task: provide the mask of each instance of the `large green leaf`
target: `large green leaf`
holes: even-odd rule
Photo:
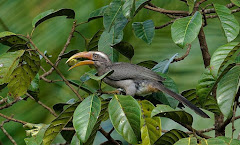
[[[72,118],[73,114],[79,103],[79,102],[76,103],[70,106],[60,114],[59,115],[57,118],[52,121],[50,125],[47,129],[44,135],[43,140],[44,145],[51,145],[51,144],[56,137],[62,130]]]
[[[224,140],[223,140],[216,138],[212,138],[208,139],[202,139],[201,141],[201,145],[229,145],[225,143]]]
[[[98,50],[102,52],[103,52],[108,55],[111,61],[116,62],[117,62],[119,57],[119,53],[117,52],[118,51],[112,48],[113,45],[118,43],[122,40],[123,36],[123,31],[120,35],[116,36],[116,32],[115,34],[114,29],[112,29],[109,33],[106,31],[103,32],[99,40],[98,45]]]
[[[33,19],[32,24],[32,26],[36,28],[38,25],[45,21],[54,17],[61,16],[68,16],[65,18],[73,19],[75,18],[75,14],[74,10],[70,9],[60,9],[55,11],[52,9],[47,11],[46,11],[42,13],[41,13]]]
[[[169,118],[176,122],[180,124],[183,124],[192,125],[193,119],[193,117],[188,113],[184,111],[176,110],[175,110],[169,106],[167,105],[157,105],[157,107],[155,107],[152,111],[151,115],[152,117],[156,116],[165,117]]]
[[[183,48],[187,45],[185,44],[190,44],[198,35],[199,32],[202,25],[202,17],[201,13],[197,11],[193,16],[186,17],[178,19],[172,24],[171,28],[171,32],[172,38],[175,43],[182,48]]]
[[[154,24],[152,20],[146,20],[148,21],[140,22],[134,22],[132,25],[134,32],[136,36],[144,41],[149,44],[151,44],[155,33],[155,28]]]
[[[235,53],[236,53],[239,48],[239,43],[237,42],[232,42],[227,44],[226,44],[220,47],[213,53],[210,63],[210,70],[213,76],[216,78],[218,75],[222,70],[226,64],[228,64],[231,59],[234,63],[235,57],[233,57]]]
[[[181,139],[174,144],[175,145],[197,145],[197,139],[194,137],[187,137],[189,138],[185,138]]]
[[[171,106],[172,108],[176,108],[179,103],[180,102],[171,96],[165,93],[161,92],[156,92],[158,93],[154,93],[152,94],[154,98],[158,100],[164,104]],[[177,86],[173,80],[165,74],[159,73],[158,71],[158,74],[164,78],[166,79],[163,82],[164,86],[176,93],[178,93],[178,89]]]
[[[0,35],[0,43],[1,43],[3,44],[11,47],[17,44],[26,44],[26,41],[23,39],[19,37],[14,33],[6,31],[5,32],[1,32]]]
[[[137,144],[140,138],[140,127],[141,113],[141,109],[137,101],[131,96],[115,95],[110,102],[108,108],[109,116],[112,123],[117,132],[128,142],[132,144]]]
[[[131,20],[133,17],[135,13],[135,0],[126,0],[122,8],[123,14],[127,19]]]
[[[214,4],[214,7],[217,14],[219,18],[225,33],[226,38],[227,36],[227,41],[230,42],[236,38],[238,36],[239,32],[239,24],[237,20],[236,19],[232,13],[231,15],[231,10],[226,7],[226,6],[218,4]]]
[[[188,136],[189,135],[184,132],[180,130],[174,129],[173,129],[167,132],[158,139],[154,144],[157,145],[172,145],[178,141],[179,140],[183,138],[187,138]]]
[[[3,53],[4,54],[0,55],[0,85],[5,84],[3,83],[8,83],[9,81],[9,77],[17,66],[19,62],[20,58],[23,55],[24,51],[25,50],[19,50],[19,51]]]
[[[99,99],[96,95],[91,95],[82,101],[78,107],[76,109],[73,116],[73,125],[76,131],[77,135],[81,142],[85,143],[88,139],[92,132],[94,126],[100,113],[101,109],[101,102]]]
[[[84,142],[84,145],[92,145],[96,136],[97,132],[99,129],[101,122],[105,120],[103,119],[107,118],[105,117],[108,116],[108,112],[107,112],[109,101],[103,100],[101,102],[101,111],[96,122],[94,126],[91,134],[85,144]]]
[[[142,100],[144,101],[140,101],[139,103],[141,107],[142,113],[141,128],[141,132],[142,144],[145,145],[150,145],[154,143],[161,135],[161,122],[160,117],[151,117],[151,113],[155,106],[150,102],[146,100]]]
[[[99,18],[103,17],[104,11],[105,13],[106,8],[108,8],[108,5],[102,7],[98,9],[97,9],[91,13],[90,14],[88,20],[89,21]]]
[[[130,43],[126,42],[122,42],[118,43],[112,46],[114,49],[115,49],[130,60],[131,60],[134,55],[134,51],[133,47]]]
[[[124,27],[125,27],[128,21],[124,16],[122,12],[122,7],[123,5],[121,0],[113,0],[105,11],[104,14],[103,22],[105,30],[108,32],[110,32],[112,28],[113,27],[117,27],[119,28],[114,28],[116,32],[114,33],[120,34],[119,33]],[[116,29],[121,29],[119,30]]]
[[[80,142],[80,141],[77,137],[77,135],[74,135],[73,137],[70,145],[82,145],[84,144]]]
[[[32,80],[34,79],[40,68],[40,59],[38,54],[34,51],[25,51],[25,52],[20,59],[20,62],[18,67],[14,70],[9,78],[10,82],[9,80],[8,86],[10,94],[14,97],[18,97],[24,95],[27,91],[27,90],[30,85]]]
[[[221,111],[224,115],[226,117],[230,117],[230,116],[232,112],[233,103],[239,86],[238,83],[239,85],[240,67],[240,66],[235,66],[226,74],[223,77],[220,81],[217,88],[217,102],[219,106]]]
[[[217,139],[221,139],[222,140],[228,145],[240,145],[240,141],[236,139],[228,138],[224,136],[218,136]]]
[[[151,69],[155,72],[167,73],[168,71],[169,66],[176,56],[178,56],[178,53],[177,53],[174,55],[169,59],[168,59],[161,61]]]
[[[231,0],[232,3],[239,7],[240,7],[240,1],[238,0]]]

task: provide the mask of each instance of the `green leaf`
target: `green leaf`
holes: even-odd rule
[[[143,61],[139,63],[136,64],[144,67],[145,67],[149,69],[152,69],[155,65],[159,64],[157,62],[150,60],[146,60],[148,61]]]
[[[214,85],[216,81],[215,79],[210,72],[210,68],[208,66],[204,71],[204,72],[201,76],[196,87],[196,93],[199,98],[199,103],[202,104],[208,96],[209,94],[210,96],[210,92],[214,86]]]
[[[114,33],[114,29],[112,29],[109,34],[107,31],[105,31],[103,32],[99,40],[98,45],[98,51],[104,52],[104,53],[108,55],[111,61],[116,62],[118,61],[119,55],[117,51],[118,50],[113,49],[112,47],[113,45],[118,43],[122,40],[123,36],[123,32],[122,34],[117,36],[115,34],[117,33]]]
[[[108,108],[109,116],[112,123],[116,131],[129,143],[133,144],[137,144],[139,139],[140,139],[140,127],[141,113],[141,109],[137,101],[131,96],[115,95],[110,102]]]
[[[232,42],[230,43],[229,43],[219,47],[213,54],[210,63],[210,70],[213,76],[216,78],[222,70],[229,62],[230,61],[234,62],[236,56],[234,57],[233,57],[235,53],[236,53],[240,46],[238,42]]]
[[[115,71],[111,70],[109,71],[104,74],[100,76],[96,76],[90,73],[86,72],[85,74],[87,74],[90,78],[94,80],[99,81],[110,75]]]
[[[233,103],[239,86],[238,83],[239,85],[240,67],[240,66],[235,66],[226,74],[223,77],[220,81],[217,88],[217,102],[219,106],[221,111],[225,117],[230,117],[230,116],[232,112]]]
[[[187,137],[189,138],[185,138],[181,139],[174,144],[175,145],[197,145],[197,139],[194,137]]]
[[[217,138],[211,138],[209,139],[205,140],[207,139],[202,139],[201,141],[201,145],[228,145],[224,142],[225,141]]]
[[[196,0],[187,0],[187,2],[189,9],[189,13],[191,14],[193,10],[195,3]]]
[[[217,14],[219,18],[225,33],[226,38],[227,36],[227,41],[230,42],[236,38],[238,36],[239,32],[239,24],[235,17],[231,14],[231,10],[226,7],[226,6],[218,4],[214,4],[214,7]]]
[[[73,137],[70,145],[83,145],[77,137],[77,135],[74,135]]]
[[[240,145],[240,141],[236,139],[228,138],[224,136],[218,136],[217,139],[221,139],[222,140],[228,145]]]
[[[199,107],[214,113],[218,115],[222,112],[220,110],[219,108],[216,100],[213,96],[209,95],[206,98],[205,96],[205,100],[200,103],[199,98],[200,100],[199,96],[196,95],[196,90],[194,89],[190,89],[192,90],[189,90],[182,92],[182,96],[186,97],[186,99],[187,99],[193,104]]]
[[[155,33],[155,28],[154,24],[152,20],[146,20],[148,21],[140,22],[134,22],[132,25],[134,32],[136,36],[144,41],[149,44],[151,44]]]
[[[120,31],[124,28],[128,21],[124,16],[122,13],[122,1],[120,0],[113,0],[105,11],[104,14],[103,22],[105,30],[109,33],[114,25],[119,27],[121,26],[122,27]]]
[[[188,44],[189,44],[197,37],[199,32],[202,25],[202,17],[201,13],[197,11],[193,16],[186,17],[178,19],[172,24],[171,29],[171,33],[173,41],[180,47],[183,48]]]
[[[97,31],[87,44],[86,47],[87,51],[97,50],[98,48],[98,43],[101,36],[104,31],[100,29],[100,30]]]
[[[171,96],[165,93],[161,92],[156,92],[158,93],[153,93],[153,97],[158,100],[164,104],[171,106],[172,108],[176,108],[179,103],[179,101],[178,101]],[[165,74],[159,73],[158,71],[158,74],[164,78],[166,79],[163,82],[164,86],[176,93],[179,93],[178,90],[177,86],[173,80]]]
[[[123,14],[128,20],[131,20],[133,17],[135,13],[135,0],[126,0],[122,8]]]
[[[104,119],[108,116],[108,110],[107,112],[109,101],[102,100],[101,103],[101,111],[95,124],[93,128],[92,132],[90,136],[84,145],[92,145],[94,141],[95,138],[100,126],[101,122],[105,120]]]
[[[1,32],[0,35],[0,43],[3,43],[1,44],[9,46],[11,47],[17,44],[26,44],[26,41],[23,39],[17,36],[15,33],[6,31],[5,32]]]
[[[50,125],[47,129],[44,135],[43,140],[43,144],[46,145],[51,145],[51,144],[56,137],[62,130],[72,118],[73,114],[79,103],[78,101],[77,103],[76,103],[72,105],[67,108],[66,109],[65,111],[60,114],[59,115],[57,118],[52,121]]]
[[[126,42],[122,42],[118,43],[112,46],[114,49],[115,49],[130,60],[131,60],[134,55],[134,51],[133,47],[130,43]]]
[[[172,145],[178,141],[179,140],[183,138],[187,138],[188,136],[189,135],[184,132],[180,130],[174,129],[173,129],[167,132],[158,139],[154,144],[157,145]]]
[[[188,113],[184,111],[181,111],[175,110],[169,106],[167,105],[157,105],[157,107],[155,107],[152,111],[151,116],[154,117],[154,116],[165,117],[169,118],[176,122],[180,124],[186,124],[191,126],[193,121],[193,117]]]
[[[168,71],[169,66],[174,59],[174,58],[178,56],[178,53],[177,53],[174,55],[169,59],[164,60],[160,62],[151,69],[155,72],[167,73]]]
[[[9,78],[10,82],[9,80],[8,86],[10,94],[14,97],[18,97],[24,95],[27,91],[30,85],[32,80],[34,79],[40,68],[40,59],[38,54],[34,51],[25,51],[25,52],[20,59],[19,63],[20,62],[18,67],[14,70]]]
[[[149,145],[154,143],[161,135],[161,121],[159,117],[155,117],[151,118],[151,113],[155,106],[150,102],[146,100],[142,100],[144,101],[139,101],[139,103],[141,107],[142,112],[141,127],[141,132],[142,144],[145,145],[149,144]]]
[[[5,84],[3,83],[8,83],[9,81],[9,77],[12,73],[19,63],[19,60],[22,55],[23,55],[24,51],[25,50],[19,50],[19,51],[3,53],[4,54],[0,55],[0,85]]]
[[[69,106],[75,103],[76,103],[75,100],[76,99],[71,99],[69,100],[65,103],[66,102],[62,103],[58,103],[54,105],[53,104],[53,108],[55,112],[60,114],[64,109],[64,106],[70,105]]]
[[[95,19],[103,17],[104,13],[106,9],[107,7],[108,9],[108,5],[102,7],[101,8],[97,9],[91,13],[90,14],[88,20],[88,22]]]
[[[91,87],[87,85],[83,83],[85,82],[78,80],[68,80],[70,84],[74,85],[75,86],[89,94],[92,94],[97,92],[97,90],[92,87]]]
[[[240,1],[238,0],[231,0],[232,3],[239,7],[240,7]]]
[[[135,6],[136,10],[134,15],[136,15],[147,3],[151,1],[152,0],[140,0],[136,1],[136,2]]]
[[[82,101],[76,109],[73,116],[73,125],[76,131],[77,135],[81,142],[85,143],[87,141],[91,134],[94,126],[97,120],[101,110],[101,102],[97,96],[95,95],[91,95]]]
[[[46,11],[42,13],[41,13],[33,19],[32,24],[33,27],[35,28],[40,24],[45,21],[54,17],[61,16],[66,16],[66,18],[73,19],[75,18],[75,14],[74,10],[70,9],[60,9],[55,11],[52,9],[47,11]]]
[[[38,97],[40,91],[39,86],[40,78],[38,73],[34,78],[30,85],[30,86],[27,91],[37,102],[39,100]]]

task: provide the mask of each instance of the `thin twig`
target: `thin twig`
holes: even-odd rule
[[[76,129],[72,127],[66,127],[61,130],[70,131],[74,131]]]
[[[111,135],[104,130],[100,127],[99,130],[108,140],[109,141],[114,145],[119,145],[119,143],[112,138]]]
[[[207,128],[209,129],[199,130],[199,132],[204,133],[209,132],[215,130],[215,128]]]
[[[46,82],[49,83],[61,82],[63,80],[51,80],[46,78],[42,76],[40,76],[40,80],[41,79]]]
[[[186,11],[181,11],[167,10],[159,7],[155,7],[147,5],[145,5],[144,8],[154,11],[164,14],[169,14],[179,16],[187,16],[190,14]]]
[[[191,44],[188,44],[188,47],[186,53],[182,56],[178,58],[174,58],[174,60],[170,63],[177,62],[183,60],[188,56],[191,49]]]
[[[68,87],[73,91],[80,100],[80,101],[84,100],[82,98],[77,91],[73,88],[69,82],[64,76],[61,72],[48,58],[48,57],[45,56],[38,48],[34,43],[30,37],[29,36],[28,34],[27,39],[28,39],[30,43],[35,49],[46,61],[48,63],[55,69],[58,74],[63,80]]]
[[[20,120],[15,119],[11,117],[5,115],[1,113],[0,112],[0,116],[8,120],[20,123],[24,125],[28,123],[29,122],[27,122]]]
[[[198,136],[208,139],[212,137],[206,135],[199,131],[193,128],[189,125],[184,124],[180,124],[183,126],[188,129],[188,130],[194,132],[192,133],[196,133]]]
[[[156,26],[155,29],[161,29],[173,23],[176,19],[172,20],[160,26]]]
[[[39,104],[49,111],[53,116],[57,117],[57,115],[54,110],[53,110],[49,107],[40,101],[37,101],[28,93],[25,94],[28,96],[33,100],[34,100]]]
[[[18,102],[20,100],[21,100],[19,96],[18,98],[17,98],[13,101],[12,102],[0,107],[0,110],[5,109],[10,107],[14,104]]]
[[[17,145],[16,141],[14,140],[10,134],[6,131],[4,127],[3,127],[5,123],[9,122],[11,120],[6,120],[2,122],[0,126],[0,127],[3,132],[9,139],[14,145]]]
[[[62,50],[59,54],[57,59],[55,63],[56,68],[57,67],[61,59],[61,55],[64,54],[64,53],[69,45],[75,31],[76,25],[76,21],[74,21],[72,28],[66,43],[65,44]],[[53,66],[49,71],[45,72],[42,76],[41,74],[41,78],[45,77],[49,75],[53,72],[54,68]]]

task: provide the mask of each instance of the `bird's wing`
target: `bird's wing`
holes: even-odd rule
[[[107,77],[113,80],[122,80],[131,79],[135,80],[140,79],[145,79],[149,80],[162,81],[166,80],[160,76],[156,73],[152,71],[151,70],[141,66],[133,64],[128,63],[124,63],[123,62],[119,63],[113,63],[110,67],[109,65],[108,70],[114,70],[113,74]]]

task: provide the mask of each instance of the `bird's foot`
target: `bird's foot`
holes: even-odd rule
[[[115,94],[122,95],[126,93],[121,89],[116,89],[118,90],[110,91],[106,91],[98,90],[98,93],[103,94]]]

